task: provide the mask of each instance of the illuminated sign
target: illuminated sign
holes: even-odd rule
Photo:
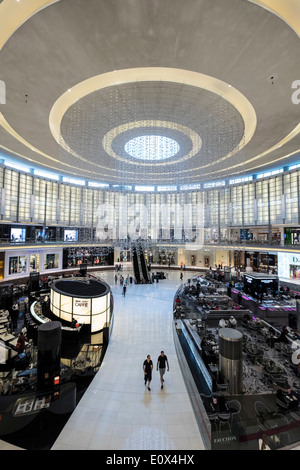
[[[86,300],[84,300],[74,299],[75,305],[75,307],[89,308],[88,307],[89,302]]]

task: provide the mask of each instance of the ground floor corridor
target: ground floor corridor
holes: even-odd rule
[[[175,349],[173,335],[173,297],[180,282],[178,271],[169,274],[167,279],[147,285],[139,285],[129,284],[125,298],[122,294],[122,287],[114,282],[114,272],[101,273],[100,278],[111,285],[114,298],[114,322],[112,336],[102,366],[89,387],[53,446],[53,450],[197,450],[204,449],[203,441],[197,425],[189,396],[181,372]],[[168,358],[170,371],[165,374],[164,388],[161,389],[159,374],[156,370],[157,358],[163,349]],[[150,392],[144,384],[142,365],[149,353],[154,364]],[[121,273],[126,276],[130,271]]]

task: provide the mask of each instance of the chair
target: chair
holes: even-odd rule
[[[260,401],[256,401],[254,404],[254,408],[257,415],[257,420],[262,430],[267,430],[267,429],[264,424],[265,419],[267,416],[272,414],[272,412],[264,403]]]
[[[239,417],[241,409],[241,403],[237,400],[231,400],[227,402],[227,405],[230,411],[231,417],[231,425],[232,425],[234,417],[237,416]]]
[[[218,417],[217,413],[207,413],[208,418],[211,424],[215,424],[216,430],[218,429],[217,424],[218,426]]]
[[[279,411],[283,412],[283,414],[284,414],[289,412],[289,408],[288,404],[283,401],[280,397],[276,396],[276,403]]]
[[[220,392],[226,392],[228,387],[228,383],[227,382],[224,378],[222,374],[219,372],[218,371],[216,383],[216,387],[219,393]]]
[[[290,415],[292,419],[296,421],[300,421],[300,410],[298,409],[299,410],[290,411]]]
[[[213,394],[208,396],[204,394],[200,393],[201,398],[206,411],[207,416],[211,424],[215,424],[217,431],[218,416],[216,412],[214,412],[207,407],[207,400],[211,401]]]
[[[219,427],[219,431],[220,433],[221,429],[222,424],[228,424],[231,433],[231,414],[228,410],[228,412],[223,411],[225,412],[222,412],[218,413]]]

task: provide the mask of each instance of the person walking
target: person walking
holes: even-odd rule
[[[164,351],[161,351],[161,353],[157,360],[157,372],[159,369],[161,385],[161,389],[163,389],[163,384],[164,380],[163,377],[165,373],[166,369],[166,363],[167,365],[167,369],[169,372],[169,365],[167,357],[164,353]]]
[[[149,391],[151,391],[150,386],[150,384],[152,377],[153,364],[151,359],[150,355],[147,355],[147,357],[143,364],[144,377],[145,385],[148,383],[147,387]]]
[[[24,351],[25,347],[25,337],[22,331],[21,331],[17,341],[17,348],[18,354],[20,354]]]
[[[19,306],[17,301],[15,301],[12,306],[11,317],[11,323],[12,321],[11,328],[12,330],[16,330],[19,318]]]
[[[126,292],[126,284],[124,284],[123,289],[123,294],[125,298]]]

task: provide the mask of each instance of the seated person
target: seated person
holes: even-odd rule
[[[288,343],[288,340],[286,336],[287,336],[288,332],[288,330],[286,326],[285,325],[282,329],[281,333],[279,337],[274,339],[274,343],[281,342]]]
[[[230,316],[228,324],[229,322],[229,325],[228,326],[232,328],[236,328],[237,324],[237,323],[236,319],[232,316]]]
[[[225,400],[224,396],[220,395],[221,396],[216,396],[212,397],[212,405],[215,412],[220,413],[225,412],[229,412],[229,409]]]
[[[298,407],[298,398],[294,391],[292,389],[288,388],[284,393],[284,395],[289,402],[289,407],[292,408]]]
[[[220,319],[219,323],[219,327],[222,328],[224,328],[228,326],[228,322],[223,318],[221,319]]]
[[[298,406],[298,398],[294,391],[291,388],[283,389],[280,388],[277,390],[276,397],[285,403],[290,409],[297,408]]]

